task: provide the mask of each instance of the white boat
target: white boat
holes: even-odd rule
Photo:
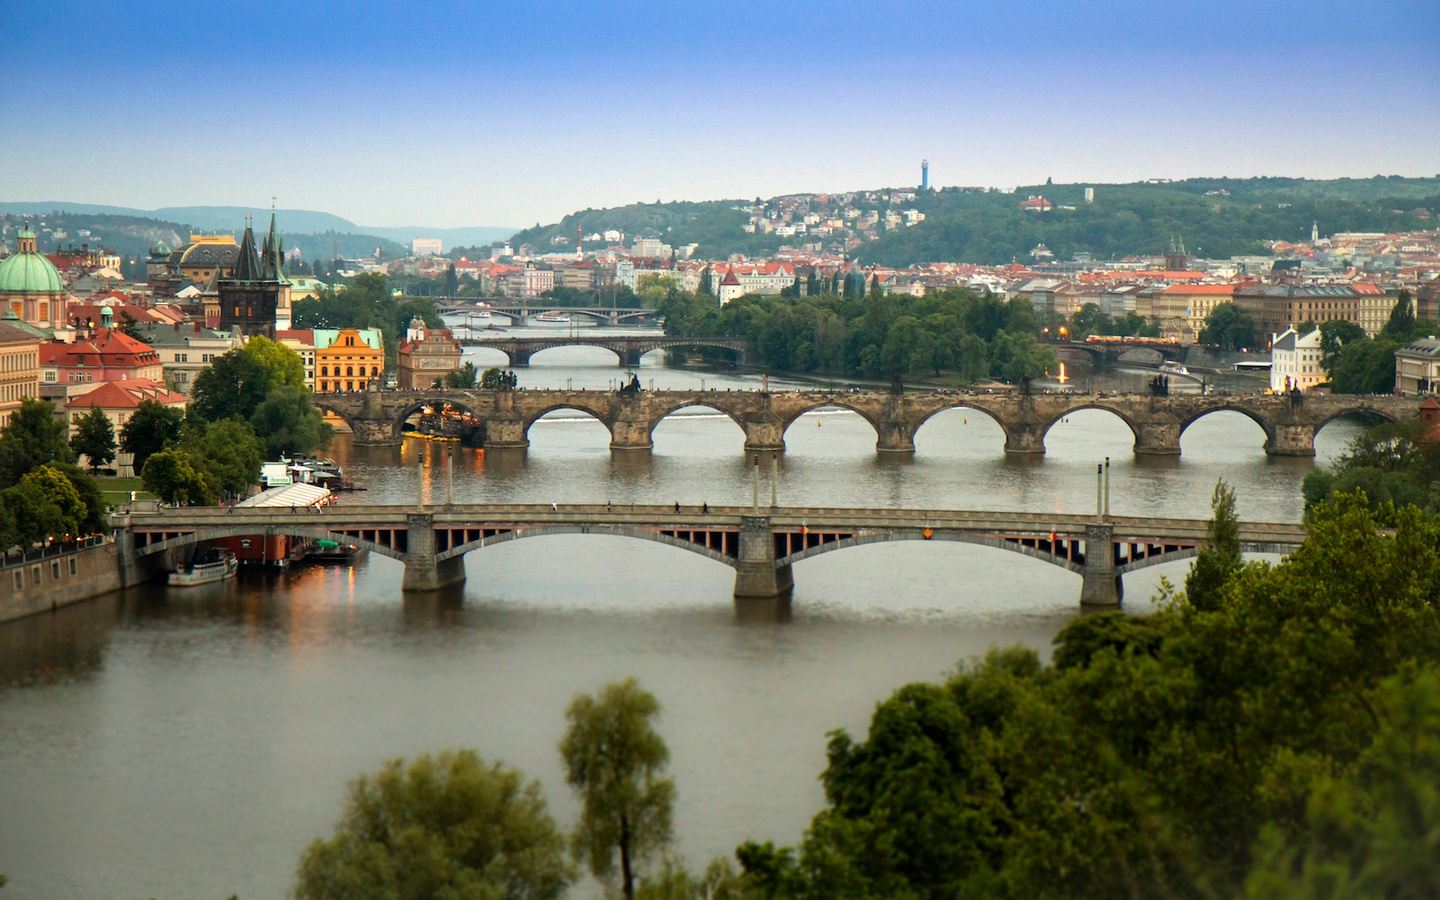
[[[186,570],[170,573],[168,581],[169,586],[194,586],[222,581],[235,576],[238,569],[238,562],[234,553],[224,550],[213,548],[201,552]]]
[[[554,324],[563,325],[568,325],[572,322],[570,316],[564,313],[558,311],[552,310],[540,314],[534,317],[535,324],[548,325]]]
[[[1160,365],[1159,370],[1162,374],[1189,376],[1188,369],[1183,365],[1177,362],[1166,360]]]
[[[467,323],[475,322],[484,325],[488,325],[492,318],[491,306],[487,303],[483,301],[478,301],[474,310],[466,311],[465,316]]]

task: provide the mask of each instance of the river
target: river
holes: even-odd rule
[[[596,536],[558,536],[506,543],[468,556],[465,587],[438,596],[402,597],[398,562],[372,555],[351,569],[309,568],[178,592],[152,585],[0,627],[0,870],[11,876],[6,898],[284,896],[305,843],[330,832],[340,812],[347,780],[394,757],[468,745],[541,779],[555,817],[568,826],[577,815],[556,751],[571,695],[631,674],[659,697],[677,790],[676,847],[694,869],[747,838],[794,843],[820,804],[826,732],[840,726],[862,735],[874,704],[906,681],[936,678],[994,645],[1024,644],[1046,654],[1055,632],[1078,614],[1079,578],[1062,570],[995,550],[952,543],[870,545],[800,563],[789,610],[736,611],[729,567],[658,544]],[[1206,416],[1185,433],[1179,460],[1136,461],[1127,427],[1108,412],[1087,411],[1055,425],[1042,461],[1007,461],[999,428],[983,414],[955,409],[924,425],[911,460],[876,455],[874,431],[854,413],[823,411],[804,416],[789,429],[777,491],[781,504],[929,506],[1088,512],[1094,509],[1094,465],[1112,458],[1112,512],[1203,517],[1217,477],[1235,486],[1242,518],[1292,521],[1300,515],[1299,484],[1311,462],[1267,459],[1260,428],[1235,412]],[[564,410],[536,424],[526,453],[458,452],[453,489],[456,501],[746,503],[751,491],[740,428],[719,414],[690,408],[659,424],[652,453],[611,454],[603,425]],[[341,436],[330,452],[367,491],[363,502],[413,502],[419,489],[443,500],[442,445],[414,441],[398,448],[356,448]],[[607,388],[622,375],[607,350],[565,347],[543,353],[520,374],[522,386]],[[653,353],[639,373],[645,387],[755,389],[757,376],[664,367]],[[1126,576],[1127,608],[1143,613],[1161,578],[1184,579],[1178,563]],[[1316,438],[1320,461],[1334,456],[1359,426],[1337,421]],[[1148,374],[1132,371],[1103,379],[1103,387],[1139,387]],[[504,362],[494,351],[467,351],[481,367]]]

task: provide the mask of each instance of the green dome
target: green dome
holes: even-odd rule
[[[44,256],[38,253],[18,253],[0,262],[0,293],[34,294],[63,292],[64,286],[59,273],[53,264]]]

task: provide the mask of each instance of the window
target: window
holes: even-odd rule
[[[183,363],[188,362],[188,353],[176,353],[175,360],[178,363]]]
[[[42,576],[41,567],[38,563],[32,566],[31,575],[31,585],[40,585]]]
[[[78,574],[78,568],[77,557],[71,556],[68,561],[69,565],[69,574],[73,576]]]
[[[348,376],[354,376],[353,366],[346,366],[345,374]]]
[[[328,376],[328,366],[321,366],[320,371],[320,376]]]
[[[17,568],[13,573],[13,590],[21,590],[23,587],[23,569]]]
[[[213,361],[214,355],[212,354],[203,354],[201,359],[202,363],[210,363]]]
[[[52,580],[58,580],[61,576],[60,562],[57,560],[51,561],[51,574]]]

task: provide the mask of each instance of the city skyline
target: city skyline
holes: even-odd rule
[[[999,10],[980,5],[826,3],[775,12],[727,2],[688,10],[642,2],[598,9],[559,2],[481,12],[443,3],[401,29],[391,24],[408,9],[382,2],[340,12],[261,4],[244,18],[138,2],[100,11],[64,3],[18,8],[8,27],[16,60],[0,115],[0,199],[60,200],[133,206],[269,204],[328,211],[365,225],[526,226],[588,207],[846,190],[918,183],[920,158],[930,159],[932,185],[1010,186],[1045,181],[1128,182],[1153,177],[1434,175],[1440,128],[1440,65],[1431,49],[1440,32],[1440,11],[1417,0],[1377,3],[1357,22],[1338,3],[1184,4],[1164,12],[1128,1],[1050,9],[1038,2]]]

